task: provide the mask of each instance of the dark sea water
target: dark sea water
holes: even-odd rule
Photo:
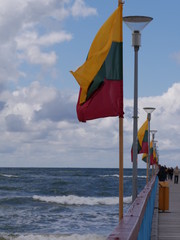
[[[0,239],[32,240],[101,240],[107,237],[118,223],[118,209],[119,169],[101,169],[63,168],[0,168]],[[132,169],[124,169],[124,212],[126,212],[131,203],[132,197]],[[146,183],[146,169],[138,169],[138,193],[142,190]]]

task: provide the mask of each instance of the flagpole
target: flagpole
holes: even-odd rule
[[[146,184],[148,184],[149,178],[148,180],[149,172],[149,168],[148,155],[146,158],[147,167],[146,168]]]
[[[119,117],[119,223],[120,221],[123,217],[123,118],[121,117]],[[123,4],[123,1],[122,0],[118,0],[118,7],[121,4]]]
[[[119,222],[123,217],[123,118],[119,118]]]

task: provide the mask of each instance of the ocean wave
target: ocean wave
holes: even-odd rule
[[[138,175],[137,178],[146,178],[146,176],[140,175]],[[126,175],[122,177],[127,178],[132,178],[133,176],[132,175],[130,176],[127,175],[126,177]]]
[[[100,175],[100,177],[105,177],[103,178],[108,177],[115,177],[119,178],[119,175],[117,174],[114,174],[110,175]]]
[[[114,205],[118,204],[119,200],[118,199],[120,198],[116,197],[81,197],[73,195],[63,196],[39,196],[35,195],[34,194],[33,199],[36,200],[47,202],[55,203],[65,205],[91,205],[89,206],[98,205]]]
[[[128,204],[132,203],[132,196],[128,196],[123,198],[123,202],[126,204]]]
[[[138,176],[138,178],[147,178],[147,176]]]
[[[0,239],[7,240],[93,240],[105,240],[107,237],[99,235],[94,234],[78,235],[80,234],[64,235],[54,235],[50,234],[44,235],[39,235],[30,234],[26,235],[22,235],[16,236],[18,235],[10,236],[0,236]]]
[[[115,177],[119,178],[119,174],[113,174],[111,175],[100,175],[100,177],[105,177],[103,178],[108,177]],[[123,178],[132,178],[132,175],[124,175]],[[140,178],[146,178],[146,176],[144,176],[143,176],[140,175],[136,177]]]
[[[96,205],[115,205],[119,204],[119,197],[81,197],[73,195],[63,196],[42,196],[34,195],[33,198],[35,200],[52,203],[55,203],[63,205],[87,205],[91,206]],[[131,196],[129,197],[124,197],[123,200],[124,203],[128,204],[132,202],[132,198]]]
[[[0,174],[0,176],[4,177],[13,178],[17,178],[19,176],[7,174]]]

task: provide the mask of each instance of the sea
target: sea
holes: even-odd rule
[[[108,236],[118,224],[119,204],[119,169],[91,168],[92,169],[84,168],[0,168],[0,240],[9,240],[13,239],[20,240],[105,240]],[[123,183],[124,185],[124,214],[126,213],[132,201],[132,169],[124,169]],[[142,190],[146,183],[146,169],[138,169],[138,193]]]

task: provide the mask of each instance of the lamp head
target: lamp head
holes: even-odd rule
[[[156,132],[157,134],[157,130],[150,130],[150,132],[155,134]]]
[[[123,20],[126,25],[134,32],[134,31],[138,31],[139,32],[143,30],[147,24],[153,20],[153,18],[144,16],[125,16],[127,17],[123,17]]]
[[[157,133],[157,130],[150,130],[150,131],[152,134],[152,140],[155,141],[154,139],[155,137],[155,133]]]
[[[123,17],[123,20],[126,25],[131,29],[133,33],[132,34],[132,46],[136,49],[134,50],[138,51],[140,46],[141,46],[141,35],[140,31],[142,31],[149,22],[154,18],[142,16],[125,16],[127,17]]]
[[[146,107],[144,108],[143,108],[147,114],[151,114],[155,109],[156,108],[150,107]]]

